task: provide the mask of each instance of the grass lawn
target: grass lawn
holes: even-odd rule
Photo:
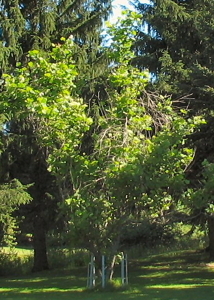
[[[145,259],[131,260],[129,263],[129,279],[130,283],[127,289],[123,289],[100,291],[88,291],[85,289],[86,281],[86,268],[75,268],[71,270],[57,270],[39,273],[29,276],[0,278],[0,299],[21,300],[29,299],[34,300],[44,299],[49,300],[66,300],[70,299],[77,300],[140,300],[214,300],[214,265],[205,262],[204,255],[193,251],[180,251],[178,252],[173,252],[160,255],[155,255]]]

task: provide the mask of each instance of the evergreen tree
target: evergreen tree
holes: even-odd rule
[[[193,108],[199,110],[209,109],[214,106],[211,100],[213,92],[213,58],[214,60],[213,49],[214,45],[212,37],[214,30],[214,25],[212,21],[212,17],[214,9],[214,2],[206,0],[191,1],[175,0],[155,0],[148,4],[136,4],[137,9],[141,12],[144,29],[139,31],[135,48],[137,56],[133,62],[135,64],[141,68],[147,68],[154,76],[156,87],[164,92],[169,93],[177,97],[191,94],[191,98],[194,99],[191,103]]]
[[[61,37],[67,38],[73,34],[75,39],[82,47],[87,42],[99,40],[99,30],[103,24],[103,20],[105,20],[111,11],[111,0],[77,0],[73,1],[69,0],[26,0],[4,0],[1,1],[0,14],[0,64],[1,68],[5,68],[9,65],[14,67],[14,63],[18,61],[30,50],[34,48],[50,49],[52,43],[59,43]]]
[[[22,204],[25,204],[31,200],[30,194],[26,192],[27,186],[23,186],[18,180],[14,179],[10,183],[2,185],[0,185],[0,221],[0,245],[9,245],[9,246],[13,245],[14,239],[14,231],[16,227],[16,221],[14,217],[13,216],[14,211]]]
[[[213,40],[214,30],[213,16],[214,8],[214,2],[207,0],[153,0],[147,5],[136,1],[136,8],[141,13],[143,27],[139,29],[137,40],[135,45],[136,57],[132,62],[140,68],[148,68],[153,75],[153,81],[149,88],[158,90],[163,93],[172,95],[175,105],[180,107],[184,106],[190,108],[189,114],[203,114],[206,118],[207,124],[202,126],[198,132],[190,137],[189,141],[193,142],[196,148],[195,163],[193,164],[189,174],[190,179],[194,182],[196,189],[201,188],[203,169],[202,163],[206,158],[209,162],[213,162],[214,141],[213,136],[213,112],[214,104],[213,100],[214,90],[214,44]],[[209,225],[214,223],[209,221],[211,214],[207,213],[209,230],[213,232],[213,228]],[[214,258],[214,245],[210,255]],[[200,208],[204,213],[206,205]]]
[[[1,2],[0,25],[0,68],[7,72],[13,72],[15,65],[19,62],[24,65],[27,61],[27,54],[29,50],[40,48],[47,52],[52,47],[52,43],[62,43],[61,37],[67,38],[72,37],[76,43],[76,53],[74,56],[78,64],[78,68],[80,72],[79,79],[83,82],[78,91],[80,95],[84,86],[84,91],[85,99],[88,99],[88,87],[93,79],[101,73],[102,69],[101,65],[102,55],[98,50],[101,39],[100,34],[103,21],[108,16],[111,11],[111,0],[104,0],[100,1],[94,0],[78,0],[74,1],[68,0],[40,0],[20,1],[16,0],[4,1]],[[48,265],[46,243],[46,234],[49,229],[56,225],[57,205],[61,197],[56,182],[55,177],[51,175],[47,168],[46,158],[48,154],[46,148],[39,145],[35,135],[40,125],[27,114],[25,119],[20,120],[19,115],[12,119],[8,116],[7,128],[8,132],[7,141],[8,145],[7,150],[2,153],[1,160],[6,159],[5,170],[9,175],[9,179],[17,178],[24,184],[33,183],[29,190],[33,200],[29,205],[24,207],[22,211],[26,218],[29,230],[33,233],[34,243],[34,263],[33,270],[36,271],[47,269]]]

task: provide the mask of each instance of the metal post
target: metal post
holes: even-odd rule
[[[128,265],[127,254],[125,255],[123,254],[121,262],[121,277],[122,285],[128,284]]]
[[[105,265],[105,257],[106,256],[102,255],[102,288],[105,288],[106,279],[105,268],[106,270]]]
[[[87,273],[87,286],[89,289],[90,285],[90,273],[91,267],[91,263],[88,264]]]
[[[126,253],[125,258],[125,283],[128,284],[128,258]]]

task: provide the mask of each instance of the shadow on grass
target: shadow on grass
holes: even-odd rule
[[[192,299],[196,300],[207,299],[211,300],[214,296],[214,269],[207,266],[208,259],[205,255],[198,252],[190,251],[184,251],[186,252],[168,253],[156,256],[152,256],[149,260],[133,261],[134,269],[133,274],[135,279],[132,285],[137,290],[142,285],[141,294],[141,299],[164,300],[187,300]],[[129,299],[138,299],[133,296]]]
[[[138,260],[131,261],[129,267],[129,277],[130,283],[127,289],[114,291],[110,290],[100,291],[101,290],[91,291],[85,290],[86,280],[86,268],[78,268],[70,270],[65,270],[44,272],[24,277],[0,278],[0,299],[35,300],[41,299],[52,300],[58,299],[66,300],[70,299],[79,300],[146,300],[213,300],[214,298],[214,269],[207,267],[206,262],[199,254],[188,251],[188,252],[171,253],[162,255],[154,256],[148,259]]]

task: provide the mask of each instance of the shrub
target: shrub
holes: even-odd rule
[[[0,251],[0,276],[13,275],[17,275],[30,273],[32,267],[33,259],[32,255],[27,255],[19,256],[15,250],[16,249],[10,248],[6,248],[6,251],[3,247]]]
[[[171,226],[164,225],[159,223],[153,222],[147,219],[145,219],[138,223],[132,223],[124,229],[123,234],[121,240],[121,250],[125,250],[136,245],[141,245],[148,248],[151,247],[156,247],[157,245],[164,244],[169,244],[173,242],[174,240],[174,236],[172,232]]]
[[[76,267],[87,266],[88,263],[90,259],[88,251],[87,251],[83,249],[77,249],[57,248],[50,248],[48,254],[49,262],[51,270],[52,269],[59,268]]]

